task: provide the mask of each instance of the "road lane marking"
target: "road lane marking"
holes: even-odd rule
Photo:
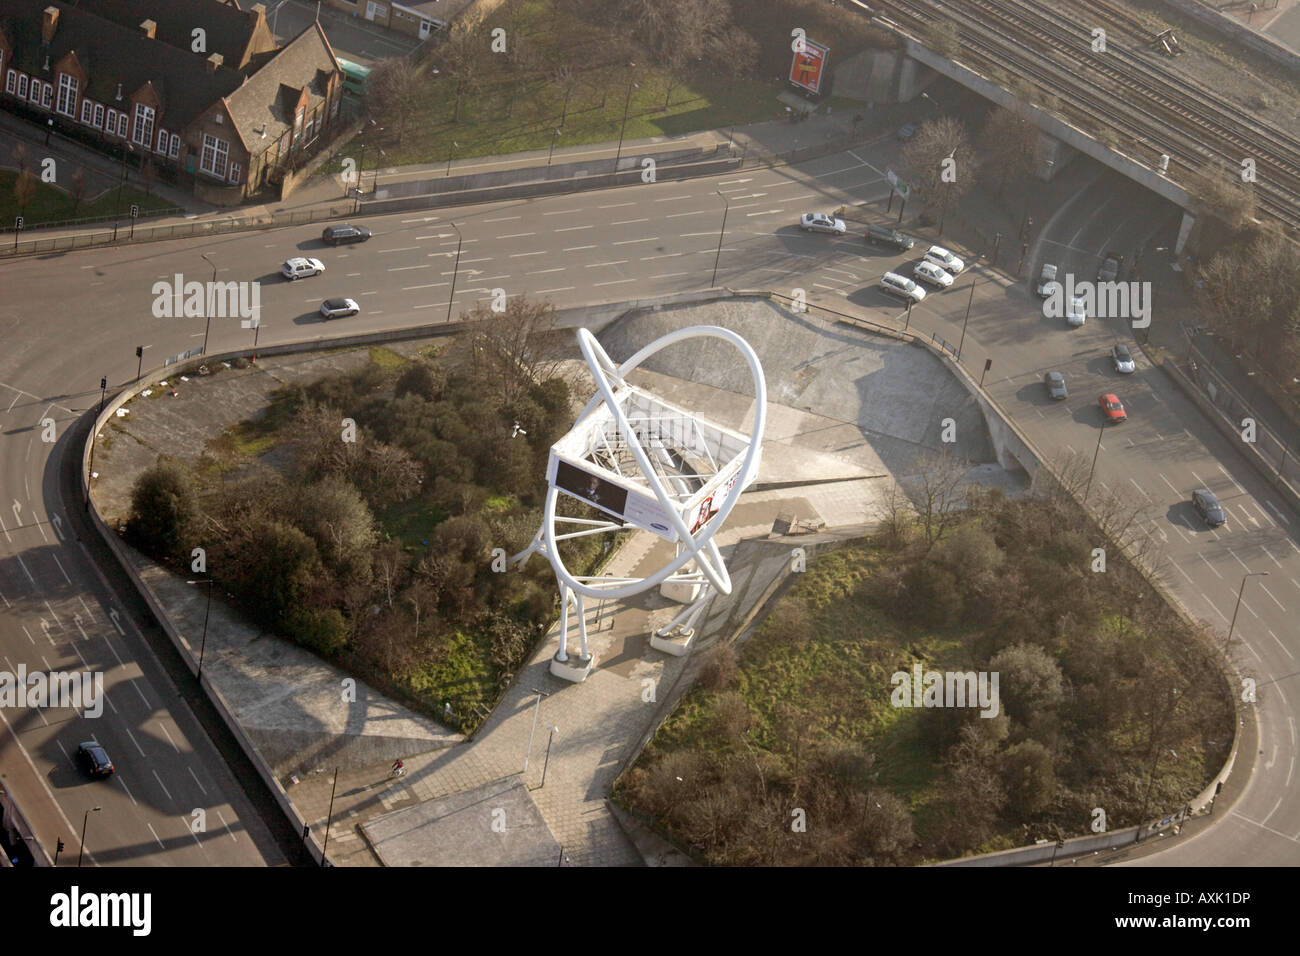
[[[542,251],[529,252],[514,254],[510,254],[510,258],[526,257],[546,254],[547,250],[540,250]]]
[[[593,225],[581,225],[583,226],[566,227],[553,230],[553,232],[557,233],[571,231],[579,231],[593,228]]]
[[[1214,574],[1222,581],[1222,576],[1204,556],[1203,554],[1198,553],[1197,555]]]
[[[594,287],[598,287],[616,284],[621,284],[638,280],[631,278],[629,279],[614,280],[592,284]]]
[[[605,209],[618,208],[636,204],[633,202],[624,202],[622,203],[597,205],[599,209]]]
[[[442,282],[406,287],[402,287],[401,291],[411,291],[448,285],[449,283],[444,281]]]
[[[613,242],[612,245],[630,244],[655,241],[659,241],[659,237],[649,237],[640,239],[626,240]]]
[[[1250,567],[1236,555],[1232,548],[1228,547],[1226,550],[1246,571],[1250,572]]]
[[[514,238],[529,237],[537,234],[534,232],[525,232],[527,233],[513,234],[508,234],[495,237],[498,240],[510,239]]]
[[[565,271],[565,267],[557,267],[553,268],[526,272],[526,275],[535,275],[551,273],[561,271]]]
[[[649,221],[649,218],[637,218],[639,219],[616,221],[610,223],[611,226],[615,226],[627,224],[635,224]]]
[[[626,264],[630,260],[615,260],[611,261],[591,264],[588,264],[584,267],[588,268],[603,267],[622,264]]]
[[[522,219],[522,215],[518,216],[499,217],[495,218],[481,220],[485,223],[492,223],[508,221],[513,221]]]
[[[536,294],[541,295],[564,291],[571,291],[577,287],[570,286],[568,287],[560,287],[551,289],[537,290]]]
[[[1260,581],[1260,587],[1278,606],[1282,611],[1286,612],[1287,608],[1269,591],[1264,583]]]
[[[395,267],[385,270],[389,272],[404,271],[431,268],[431,264],[418,264],[420,265],[415,265],[403,267]]]
[[[377,250],[379,254],[384,254],[392,252],[418,250],[420,246],[414,246],[410,247],[400,247],[389,249],[385,249]]]
[[[594,245],[586,245],[588,246],[572,247],[565,248],[561,251],[565,252],[578,251],[588,250],[598,248]]]
[[[693,210],[693,211],[671,214],[664,217],[665,218],[675,218],[694,215],[709,214],[713,213],[713,210]]]

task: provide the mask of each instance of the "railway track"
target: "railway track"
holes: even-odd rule
[[[1215,91],[1109,40],[1105,54],[1091,51],[1091,28],[1097,24],[1079,21],[1088,14],[1045,8],[1035,0],[903,0],[886,4],[903,28],[928,28],[938,20],[955,23],[966,55],[990,67],[1012,71],[1031,80],[1061,100],[1063,111],[1093,123],[1099,119],[1129,141],[1127,151],[1153,167],[1164,153],[1188,171],[1198,171],[1220,159],[1231,172],[1240,169],[1243,158],[1256,161],[1255,193],[1261,209],[1294,229],[1300,229],[1300,138],[1268,124],[1243,118],[1240,109]],[[1080,0],[1081,6],[1112,19],[1143,42],[1154,35],[1138,21],[1101,0]]]

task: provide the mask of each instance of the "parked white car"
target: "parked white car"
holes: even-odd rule
[[[843,220],[825,213],[808,213],[803,215],[800,220],[800,228],[804,230],[842,235],[846,234],[847,228]]]
[[[964,270],[965,264],[963,260],[945,248],[937,246],[931,246],[924,256],[925,261],[931,262],[955,276]]]
[[[919,302],[925,298],[926,292],[917,282],[895,273],[885,273],[880,280],[880,288],[885,292],[908,299],[914,302]]]
[[[954,277],[942,268],[930,261],[922,261],[914,266],[912,272],[915,278],[929,285],[941,288],[948,288],[954,283]]]
[[[1084,302],[1082,298],[1078,296],[1071,298],[1067,312],[1066,317],[1068,324],[1073,327],[1079,327],[1085,324],[1086,318],[1086,314]]]
[[[315,258],[293,257],[284,262],[281,269],[281,274],[292,281],[302,277],[309,277],[321,274],[325,271],[325,267],[321,261]]]

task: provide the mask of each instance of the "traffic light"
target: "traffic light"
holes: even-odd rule
[[[56,852],[60,853],[64,851],[65,847],[64,843],[62,839],[58,839]]]

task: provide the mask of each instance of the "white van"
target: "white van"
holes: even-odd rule
[[[926,292],[918,283],[901,275],[892,272],[883,274],[880,280],[880,287],[883,291],[918,303],[925,298]]]

